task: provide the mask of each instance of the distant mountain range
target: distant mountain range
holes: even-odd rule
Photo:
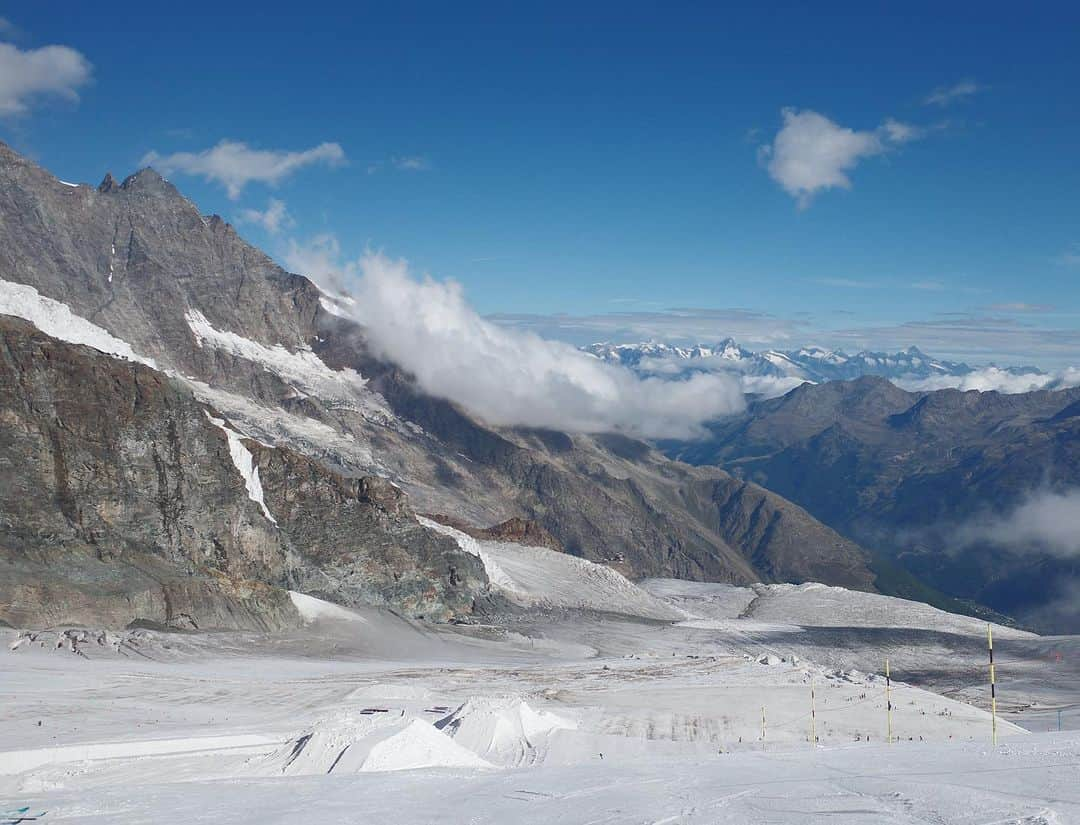
[[[753,351],[728,338],[713,345],[700,344],[684,347],[656,342],[615,344],[606,342],[595,343],[581,349],[607,362],[623,365],[640,374],[678,378],[697,372],[732,373],[741,378],[747,391],[769,397],[778,396],[804,382],[819,383],[873,376],[885,378],[900,386],[914,390],[953,388],[966,389],[996,389],[1007,392],[1053,389],[1072,384],[1078,376],[1055,376],[1031,366],[1002,368],[992,365],[976,368],[964,363],[931,357],[914,346],[896,353],[864,351],[853,354],[811,346],[790,350]]]
[[[710,424],[710,438],[663,444],[668,455],[695,464],[722,467],[796,502],[823,522],[854,541],[887,553],[921,580],[956,597],[975,600],[1048,632],[1075,632],[1080,625],[1080,407],[1080,388],[1008,394],[955,391],[908,392],[879,377],[866,376],[853,381],[803,385],[780,398],[752,400],[745,413]]]

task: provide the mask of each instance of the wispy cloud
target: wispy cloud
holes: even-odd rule
[[[973,365],[997,364],[1036,365],[1052,371],[1080,366],[1080,329],[1066,325],[1050,326],[1036,313],[1011,312],[1003,309],[997,314],[959,312],[943,314],[939,317],[871,325],[853,323],[854,313],[838,311],[829,314],[844,325],[822,327],[796,312],[787,318],[751,309],[682,308],[661,310],[621,311],[583,315],[499,313],[487,317],[493,322],[581,345],[605,340],[620,343],[654,340],[678,344],[713,343],[729,336],[750,348],[796,348],[812,341],[827,347],[847,350],[898,351],[914,345],[939,357],[965,361]]]
[[[198,152],[179,152],[163,156],[153,150],[142,158],[142,165],[152,165],[166,175],[180,173],[199,177],[223,185],[231,199],[238,198],[246,185],[252,182],[260,182],[273,186],[303,167],[318,164],[334,167],[342,165],[346,160],[344,151],[338,143],[326,142],[302,151],[266,150],[253,149],[243,142],[223,140],[214,147]]]
[[[885,286],[881,282],[843,278],[826,277],[822,278],[813,279],[813,282],[823,286],[846,289],[876,289]]]
[[[1080,488],[1061,491],[1042,490],[1032,493],[1008,514],[986,516],[963,527],[955,533],[957,543],[969,545],[979,543],[995,544],[1018,552],[1036,551],[1067,558],[1080,556]]]
[[[1029,303],[1016,301],[1017,302],[1007,302],[992,304],[982,308],[986,311],[993,312],[1024,314],[1046,313],[1053,312],[1055,308],[1053,305]]]
[[[387,168],[409,172],[428,171],[431,167],[429,159],[422,155],[395,155],[386,160],[379,160],[368,164],[366,170],[369,175],[375,174]]]
[[[942,107],[947,107],[966,100],[985,89],[985,87],[970,79],[966,79],[954,84],[935,88],[924,100],[924,104]]]
[[[353,261],[343,261],[339,241],[333,233],[321,233],[305,241],[299,241],[293,238],[288,239],[283,256],[283,262],[286,268],[293,272],[303,275],[329,291],[340,293],[344,288],[345,281],[358,276],[357,262]]]
[[[945,389],[957,389],[963,391],[977,390],[981,392],[994,391],[1006,394],[1023,393],[1046,389],[1068,389],[1080,385],[1080,368],[1067,368],[1056,373],[1018,372],[990,366],[980,368],[961,376],[951,375],[942,375],[916,379],[897,379],[893,383],[913,391],[929,391]]]
[[[92,69],[90,62],[78,51],[67,46],[55,45],[23,50],[9,43],[0,43],[0,116],[26,115],[38,101],[52,97],[72,102],[79,102],[78,90],[90,82]],[[5,20],[7,28],[3,33],[10,34],[12,26]]]
[[[426,157],[417,155],[411,156],[394,156],[391,161],[393,166],[399,170],[412,171],[423,171],[430,168],[430,163]]]
[[[782,125],[771,144],[759,147],[759,161],[764,164],[770,176],[795,199],[800,209],[806,208],[817,193],[834,188],[850,189],[852,185],[849,175],[862,160],[884,153],[895,147],[922,137],[926,130],[888,117],[877,129],[861,131],[842,126],[815,111],[787,108],[782,111]]]
[[[1017,316],[954,314],[939,319],[906,321],[902,323],[852,327],[828,331],[827,338],[831,345],[849,349],[902,349],[913,344],[937,356],[962,360],[975,364],[997,363],[1030,364],[1034,362],[1045,369],[1061,369],[1077,365],[1077,354],[1080,350],[1080,328],[1039,326]]]
[[[782,318],[766,313],[746,309],[672,308],[660,310],[620,311],[587,315],[510,313],[499,313],[486,316],[493,323],[580,345],[606,340],[616,342],[630,342],[654,340],[685,344],[714,342],[730,336],[750,346],[769,346],[787,343],[801,344],[809,334],[805,322]]]
[[[924,291],[945,291],[951,288],[944,283],[932,280],[920,280],[909,282],[904,282],[893,280],[874,280],[832,277],[811,279],[813,283],[828,287],[842,289],[858,289],[862,290],[877,289],[906,289]]]
[[[405,262],[369,252],[356,261],[334,264],[339,248],[333,236],[321,236],[314,245],[295,244],[290,266],[310,275],[300,264],[316,268],[324,282],[343,282],[356,300],[351,309],[373,351],[408,370],[428,393],[456,402],[492,424],[550,427],[572,432],[620,431],[648,437],[688,437],[701,433],[703,422],[741,409],[744,404],[742,387],[730,376],[700,374],[680,381],[639,377],[624,367],[606,364],[563,342],[544,339],[529,332],[500,326],[478,315],[467,302],[460,283],[415,277]]]
[[[295,225],[295,221],[289,213],[284,202],[275,198],[269,198],[266,210],[259,210],[252,208],[240,209],[237,218],[238,222],[261,226],[266,231],[271,234],[276,234]]]
[[[880,128],[887,140],[895,144],[900,144],[920,139],[926,135],[926,128],[900,121],[890,117],[885,120]]]

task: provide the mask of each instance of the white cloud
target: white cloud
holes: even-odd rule
[[[1041,313],[1052,312],[1054,308],[1052,305],[1031,303],[1018,301],[1005,302],[989,305],[983,308],[988,311],[1018,314]]]
[[[875,131],[859,131],[841,126],[815,111],[787,108],[782,111],[783,124],[770,146],[760,147],[759,156],[771,177],[787,192],[796,198],[800,208],[806,208],[817,192],[833,188],[849,189],[851,185],[849,174],[862,159],[885,153],[893,146],[908,142],[923,136],[924,129],[889,118]]]
[[[327,292],[339,294],[344,290],[345,282],[359,276],[357,261],[340,262],[341,256],[340,245],[336,237],[330,233],[323,233],[315,236],[304,244],[289,238],[283,257],[284,266],[291,271],[308,277]]]
[[[844,278],[827,277],[823,278],[814,279],[815,283],[830,287],[850,289],[875,289],[880,288],[885,285],[879,282]]]
[[[783,396],[791,390],[805,383],[812,383],[803,378],[792,376],[763,376],[741,375],[738,379],[743,392],[749,394],[755,394],[765,398],[771,398]]]
[[[1057,390],[1080,386],[1080,369],[1070,367],[1056,373],[1016,373],[993,366],[988,366],[961,376],[935,376],[917,379],[898,379],[894,381],[898,386],[913,391],[930,391],[944,389],[958,389],[962,391],[977,390],[982,392],[995,391],[1006,394],[1024,393],[1042,389],[1050,389]]]
[[[881,129],[889,141],[898,144],[908,142],[919,139],[925,135],[925,130],[921,127],[899,121],[890,117],[883,122]]]
[[[26,115],[35,99],[52,96],[74,102],[79,100],[77,89],[89,82],[92,68],[89,62],[80,52],[65,46],[53,45],[35,49],[22,50],[9,43],[0,43],[0,116]]]
[[[396,156],[392,158],[392,162],[395,168],[408,171],[422,171],[429,168],[429,163],[426,157],[420,156]]]
[[[253,208],[246,208],[239,211],[237,218],[238,222],[261,226],[264,230],[271,234],[278,234],[281,230],[293,227],[296,223],[288,212],[284,202],[275,198],[269,198],[266,209],[261,211]]]
[[[390,168],[405,172],[425,171],[431,168],[428,158],[422,155],[395,155],[386,160],[381,160],[370,163],[365,170],[369,176],[379,173],[385,169]]]
[[[213,147],[196,153],[180,152],[164,156],[152,151],[142,158],[143,165],[152,165],[165,175],[180,173],[196,176],[224,185],[230,198],[236,199],[247,184],[254,181],[274,185],[301,168],[320,163],[333,167],[345,163],[345,154],[339,143],[325,142],[305,151],[260,150],[251,148],[244,142],[224,140]]]
[[[332,264],[339,248],[333,236],[322,236],[310,245],[293,244],[287,259],[291,267],[324,283],[346,281],[355,302],[348,306],[355,319],[365,327],[372,350],[412,373],[425,391],[458,403],[491,424],[548,427],[574,432],[621,431],[645,437],[688,437],[700,433],[702,421],[739,411],[745,402],[737,380],[727,376],[700,374],[683,381],[638,377],[626,368],[606,364],[563,342],[547,340],[532,333],[501,327],[481,317],[467,303],[460,284],[413,277],[405,262],[369,252],[357,261],[341,266]]]
[[[946,107],[969,98],[985,88],[974,81],[969,79],[947,86],[938,87],[924,99],[924,104]]]
[[[1008,515],[987,517],[962,527],[957,533],[957,543],[968,545],[984,542],[1016,550],[1038,550],[1060,557],[1072,557],[1080,555],[1080,488],[1060,492],[1045,491],[1032,494]]]

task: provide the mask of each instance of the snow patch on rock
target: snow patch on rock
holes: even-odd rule
[[[208,419],[226,434],[230,450],[230,455],[234,465],[244,479],[247,492],[249,499],[258,504],[266,518],[276,526],[277,522],[266,506],[258,468],[254,463],[254,459],[251,453],[243,443],[241,435],[228,427],[223,419],[216,418],[207,412]]]
[[[454,539],[463,551],[480,558],[485,568],[488,578],[492,585],[505,593],[519,593],[518,587],[512,578],[501,568],[495,555],[485,549],[489,542],[481,542],[468,534],[419,515],[417,520],[425,527]]]
[[[216,329],[199,310],[190,309],[184,316],[199,346],[222,350],[235,356],[261,365],[287,381],[298,385],[304,390],[330,400],[344,398],[365,387],[367,382],[355,370],[349,369],[338,371],[331,370],[310,348],[304,347],[293,353],[282,345],[267,346],[232,332]]]
[[[0,313],[16,316],[31,322],[42,332],[55,338],[71,343],[89,346],[107,354],[156,368],[155,362],[151,359],[138,355],[127,342],[117,338],[101,327],[73,313],[67,305],[41,294],[32,286],[0,280]]]
[[[426,527],[455,539],[462,550],[480,557],[492,586],[512,602],[521,606],[563,609],[586,609],[670,621],[691,618],[688,614],[663,602],[635,585],[615,570],[571,555],[547,549],[503,542],[481,541],[446,525],[421,517],[419,522]]]
[[[297,609],[305,623],[310,623],[321,620],[334,620],[367,623],[366,619],[354,611],[328,601],[290,590],[289,595],[292,602]]]

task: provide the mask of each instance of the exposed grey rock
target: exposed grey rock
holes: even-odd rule
[[[736,582],[815,579],[869,590],[875,581],[866,553],[788,502],[713,468],[696,468],[671,461],[642,443],[619,436],[596,437],[487,427],[449,402],[421,393],[411,376],[369,354],[362,328],[325,310],[321,291],[307,278],[285,272],[218,216],[206,217],[153,170],[142,170],[118,185],[109,176],[98,189],[68,187],[0,143],[0,279],[29,285],[105,329],[173,375],[169,393],[194,392],[184,403],[199,411],[199,400],[244,436],[261,470],[267,505],[278,520],[279,542],[257,506],[240,500],[231,516],[217,515],[189,529],[207,537],[221,526],[243,525],[233,542],[254,541],[261,551],[226,551],[231,564],[263,565],[253,576],[275,586],[289,583],[336,599],[373,601],[434,618],[461,614],[476,598],[484,576],[474,561],[412,523],[385,500],[365,500],[364,478],[382,477],[403,490],[417,510],[447,514],[481,528],[518,518],[536,523],[568,552],[615,565],[631,576],[662,575]],[[241,500],[241,481],[229,464],[222,434],[206,422],[189,420],[206,444],[218,444],[219,485],[227,478]],[[172,519],[200,520],[204,500],[166,498]],[[171,563],[213,555],[202,545],[181,551],[156,543]],[[191,318],[204,318],[213,340],[201,338]],[[149,423],[128,445],[132,451],[152,435]],[[87,458],[96,478],[110,457]],[[143,376],[145,368],[125,367],[130,375]],[[168,436],[158,450],[168,457]]]
[[[1031,542],[1008,548],[979,542],[956,546],[955,530],[1009,513],[1033,493],[1071,490],[1080,486],[1080,389],[1012,394],[951,390],[917,393],[905,392],[883,379],[865,378],[856,381],[802,386],[782,397],[752,404],[744,415],[714,425],[711,440],[692,444],[667,444],[669,454],[697,463],[721,465],[806,507],[812,514],[849,537],[891,552],[910,570],[948,594],[980,602],[1050,630],[1076,630],[1080,608],[1059,604],[1052,613],[1046,607],[1068,591],[1069,582],[1080,584],[1080,563],[1054,555]]]
[[[148,368],[50,338],[20,320],[0,315],[0,566],[0,615],[11,624],[81,623],[120,626],[142,619],[174,626],[273,629],[295,623],[298,617],[282,588],[288,585],[331,596],[343,604],[383,603],[412,614],[443,620],[470,611],[473,599],[487,584],[480,564],[451,541],[422,530],[402,492],[379,478],[343,479],[302,455],[247,441],[261,475],[275,524],[251,498],[230,454],[229,440],[183,383]]]

